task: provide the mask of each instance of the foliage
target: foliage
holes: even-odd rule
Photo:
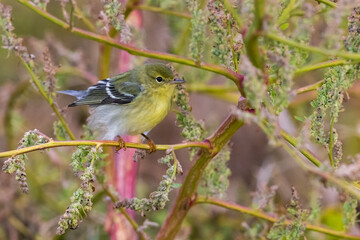
[[[122,207],[140,212],[144,217],[146,211],[157,210],[163,209],[166,205],[169,200],[169,196],[170,191],[177,187],[178,187],[175,182],[177,174],[183,174],[182,167],[179,162],[176,158],[175,154],[172,150],[172,152],[168,154],[164,157],[159,159],[158,162],[161,164],[165,164],[168,168],[165,175],[163,175],[157,190],[149,194],[149,198],[144,198],[140,199],[136,198],[130,199],[125,199],[114,204],[117,209]],[[170,163],[173,162],[173,164]]]
[[[192,108],[189,102],[189,95],[186,91],[185,88],[180,86],[178,89],[174,102],[175,101],[176,106],[180,109],[176,116],[176,123],[178,127],[182,128],[181,134],[186,140],[191,141],[204,141],[206,133],[204,127],[204,123],[201,121],[197,121],[191,112]],[[195,148],[190,149],[190,159],[193,159],[197,151],[196,147]]]
[[[199,191],[207,196],[217,196],[220,198],[225,198],[227,190],[229,186],[229,179],[228,179],[231,174],[231,172],[228,166],[228,162],[230,159],[230,155],[231,151],[229,145],[221,150],[209,164],[206,168],[204,172],[202,177],[201,188]]]
[[[349,228],[355,225],[358,214],[357,210],[358,202],[357,200],[350,197],[344,202],[343,209],[343,222],[344,228],[346,231],[350,229]]]
[[[203,52],[204,50],[204,46],[206,38],[205,39],[206,21],[206,16],[204,12],[200,7],[198,1],[194,0],[187,0],[186,2],[188,6],[189,10],[192,14],[192,20],[191,18],[192,28],[192,33],[190,45],[189,45],[191,57],[196,61],[199,62],[201,61]]]
[[[131,38],[131,34],[129,26],[126,24],[124,16],[122,13],[121,3],[116,0],[105,0],[104,3],[104,11],[100,11],[100,18],[102,22],[103,26],[103,28],[108,35],[110,31],[110,27],[112,27],[119,33],[121,37],[120,38],[121,42],[128,43],[130,42]]]
[[[93,192],[96,190],[93,184],[94,178],[94,170],[91,165],[84,170],[84,171],[80,178],[82,180],[81,187],[74,192],[71,198],[71,203],[64,214],[60,218],[56,234],[60,235],[64,234],[68,228],[72,229],[76,229],[79,225],[81,221],[87,214],[92,208],[93,202],[92,204]]]
[[[35,11],[24,12],[12,2],[13,8],[0,4],[0,29],[2,36],[1,71],[0,105],[0,119],[4,115],[6,132],[0,129],[0,156],[7,157],[2,166],[3,173],[15,174],[15,179],[0,175],[0,206],[0,238],[53,238],[55,233],[70,239],[88,237],[102,239],[108,234],[112,238],[125,234],[119,216],[124,216],[140,239],[145,239],[147,234],[158,239],[318,239],[321,233],[339,239],[348,238],[359,239],[357,222],[360,179],[358,103],[359,94],[358,87],[360,51],[360,1],[249,0],[239,1],[224,0],[148,1],[103,0],[98,2],[31,0],[16,0],[22,5]],[[117,148],[121,145],[115,141],[97,141],[85,124],[87,115],[85,108],[69,109],[56,93],[58,89],[83,89],[97,82],[97,68],[101,75],[113,73],[145,62],[140,56],[177,63],[176,69],[186,80],[186,86],[179,86],[174,97],[176,124],[181,130],[176,139],[180,144],[157,145],[159,151],[166,150],[166,155],[157,160],[158,165],[166,167],[165,174],[157,172],[152,155],[145,155],[146,144],[126,143],[124,154],[132,153],[130,158],[117,159],[107,145]],[[154,139],[172,139],[168,128],[174,127],[164,122]],[[215,205],[245,214],[233,214],[213,208],[196,206],[204,203]],[[136,176],[140,179],[136,196],[122,196],[121,187],[134,194]],[[18,149],[11,151],[4,146],[22,136]],[[140,227],[135,221],[141,220],[126,210],[135,210],[145,219]],[[120,182],[130,173],[133,181]],[[26,195],[17,194],[15,182]],[[189,146],[189,154],[177,150]],[[19,83],[29,81],[33,89]],[[41,154],[28,155],[41,149]],[[247,207],[231,202],[242,202]],[[30,19],[22,23],[17,19]],[[67,146],[77,146],[75,151]],[[26,206],[34,206],[32,212]],[[134,153],[128,148],[137,148]],[[90,220],[80,225],[85,218]]]
[[[298,196],[296,191],[294,187],[292,189],[292,196],[287,210],[290,220],[294,221],[290,224],[285,224],[285,218],[281,218],[281,220],[273,225],[268,235],[268,239],[299,239],[304,235],[306,227],[304,223],[308,217],[309,211],[305,209],[301,209]]]
[[[29,189],[28,188],[27,179],[25,169],[25,163],[28,159],[26,155],[27,154],[19,154],[21,155],[16,155],[10,158],[4,162],[2,169],[3,172],[11,174],[15,172],[16,176],[16,180],[19,184],[20,188],[24,193],[28,193]],[[19,143],[18,149],[41,144],[49,141],[49,139],[43,136],[39,131],[35,129],[35,130],[27,132],[26,132],[24,136]]]

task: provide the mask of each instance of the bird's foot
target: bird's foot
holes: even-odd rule
[[[157,151],[156,146],[152,140],[146,135],[142,133],[141,135],[148,141],[149,148],[148,152],[151,153],[156,151],[156,149]]]
[[[150,146],[149,153],[155,152],[157,149],[156,150],[156,145],[154,143],[150,138],[148,141],[149,148]]]
[[[125,151],[127,149],[125,141],[120,137],[122,136],[118,136],[118,140],[119,146],[116,146],[116,152],[118,152],[120,150],[124,148]]]

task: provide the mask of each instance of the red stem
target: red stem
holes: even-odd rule
[[[180,229],[182,222],[186,216],[191,206],[193,205],[196,198],[196,193],[199,182],[203,172],[208,164],[224,146],[234,134],[244,123],[231,114],[230,114],[213,135],[207,139],[214,148],[210,151],[205,150],[201,150],[198,158],[193,166],[186,175],[186,177],[176,201],[170,213],[161,228],[157,236],[156,240],[173,240]]]

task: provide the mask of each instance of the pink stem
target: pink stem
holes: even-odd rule
[[[127,149],[125,152],[122,148],[120,151],[113,153],[113,162],[110,168],[113,172],[109,174],[112,176],[111,183],[115,188],[121,200],[127,198],[132,198],[135,196],[137,172],[138,170],[138,163],[133,161],[133,157],[136,149]],[[137,235],[124,216],[119,212],[113,209],[113,203],[108,204],[108,214],[106,224],[106,228],[112,240],[123,239],[136,239]],[[135,66],[132,65],[134,56],[130,55],[128,52],[120,50],[115,50],[114,53],[118,55],[118,68],[119,72],[124,72],[129,70]],[[127,22],[131,22],[133,26],[141,28],[142,24],[142,17],[139,11],[133,11],[130,15]],[[123,140],[133,142],[140,142],[141,140],[140,136],[122,136]],[[135,214],[133,211],[128,210],[129,215],[134,218]]]

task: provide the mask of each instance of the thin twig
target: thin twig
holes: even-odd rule
[[[20,57],[20,59],[22,63],[28,71],[30,74],[33,81],[41,94],[49,104],[52,109],[59,120],[65,129],[67,133],[72,140],[74,140],[76,139],[74,135],[70,129],[65,119],[62,115],[53,101],[48,95],[43,88],[40,82],[40,81],[29,65]]]
[[[73,29],[74,14],[74,7],[73,0],[69,0],[70,8],[69,24],[69,29],[71,32],[72,27]]]
[[[295,76],[297,76],[308,72],[311,71],[323,68],[331,67],[340,65],[351,64],[356,64],[356,62],[350,62],[346,60],[340,59],[336,60],[332,60],[318,63],[314,64],[307,65],[303,67],[296,70],[295,72]]]
[[[20,154],[41,150],[51,148],[69,146],[97,146],[99,145],[104,146],[108,146],[119,147],[119,141],[110,141],[102,140],[104,141],[88,140],[79,140],[77,141],[51,141],[47,143],[32,146],[4,152],[0,152],[0,158],[5,157],[9,157]],[[206,149],[210,150],[212,148],[208,142],[186,142],[182,143],[170,145],[156,145],[156,150],[165,150],[173,148],[175,150],[191,147],[197,147]],[[133,148],[149,150],[150,148],[148,144],[137,143],[127,142],[125,144],[127,148]]]
[[[232,54],[233,64],[234,62],[234,68],[237,73],[239,69],[238,68],[238,62],[237,58],[238,56],[235,50],[234,49],[233,36],[231,26],[231,24],[229,20],[227,22],[229,35],[228,38],[229,38],[230,46]]]
[[[174,16],[186,19],[191,19],[191,17],[190,15],[186,13],[173,11],[162,8],[152,6],[141,4],[140,5],[136,5],[135,4],[134,9],[136,9],[148,11],[164,14],[172,16]]]
[[[217,199],[209,197],[197,196],[195,204],[210,204],[225,208],[239,212],[251,215],[258,218],[274,223],[275,223],[281,220],[271,216],[258,210],[249,208],[247,207]],[[360,236],[348,234],[343,232],[330,229],[306,223],[305,226],[307,230],[323,233],[330,236],[338,237],[348,239],[360,239]],[[293,224],[293,221],[287,220],[283,221],[287,225]]]
[[[254,17],[252,25],[246,34],[245,39],[244,37],[244,42],[247,53],[247,55],[252,64],[256,67],[263,71],[264,69],[264,57],[262,53],[260,52],[259,43],[259,36],[258,32],[261,32],[263,28],[264,9],[265,5],[265,1],[263,0],[254,0]]]
[[[321,170],[315,169],[311,166],[304,162],[298,153],[296,148],[294,148],[290,147],[287,143],[283,142],[282,145],[284,149],[288,152],[290,156],[292,156],[295,161],[303,170],[320,177],[332,183],[355,197],[359,200],[360,200],[360,189],[359,189],[353,184],[342,179],[338,178],[330,173]]]
[[[317,82],[313,84],[312,84],[299,88],[295,90],[297,95],[300,94],[308,92],[317,90],[317,89],[323,85],[324,81],[322,80]]]
[[[358,62],[360,61],[360,54],[346,51],[341,51],[326,49],[318,47],[311,46],[303,44],[287,38],[285,38],[275,33],[271,32],[268,32],[260,34],[267,38],[280,42],[287,45],[301,49],[307,51],[331,57],[341,57],[345,59],[352,60]]]
[[[240,30],[241,28],[242,30],[243,24],[243,23],[240,17],[239,18],[240,14],[237,13],[236,10],[231,4],[228,0],[222,0],[225,8],[231,15],[234,19]]]
[[[315,157],[310,151],[304,148],[302,148],[298,149],[298,147],[298,143],[297,139],[285,131],[283,130],[281,130],[281,134],[285,141],[286,141],[291,145],[296,148],[299,150],[298,151],[300,152],[311,162],[316,166],[319,167],[322,165],[322,162]]]
[[[93,32],[97,31],[96,30],[96,27],[94,25],[85,15],[80,9],[76,3],[77,2],[73,2],[74,8],[75,13],[78,18],[79,19]]]
[[[333,8],[337,8],[337,4],[334,2],[327,0],[316,0],[317,2],[322,3],[328,6]]]
[[[328,149],[328,155],[331,167],[335,168],[335,165],[333,157],[334,138],[334,128],[335,118],[333,115],[331,118],[330,128],[329,132],[330,130],[330,139]]]
[[[20,98],[20,97],[26,90],[30,84],[29,80],[24,80],[26,81],[23,81],[17,85],[15,90],[10,94],[10,97],[6,105],[5,110],[4,119],[5,133],[6,139],[7,144],[6,149],[10,149],[14,146],[16,146],[14,142],[14,136],[12,120],[13,116],[13,112],[17,102]]]

